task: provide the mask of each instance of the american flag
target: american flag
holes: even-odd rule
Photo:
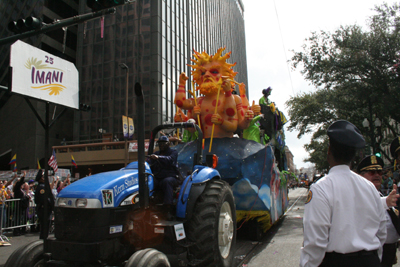
[[[56,156],[54,149],[53,150],[52,155],[49,160],[48,162],[49,166],[50,166],[54,169],[54,173],[57,172],[58,168]]]

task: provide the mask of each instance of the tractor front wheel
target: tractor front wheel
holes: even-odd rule
[[[19,248],[12,253],[8,259],[4,266],[7,267],[33,267],[44,266],[43,255],[44,251],[43,244],[43,240],[37,240]]]
[[[209,181],[203,193],[200,195],[195,204],[192,218],[186,224],[186,233],[189,240],[195,244],[188,249],[190,253],[189,258],[191,265],[200,266],[222,266],[227,267],[232,265],[236,240],[236,213],[233,194],[229,184],[224,181],[216,179]]]
[[[149,248],[149,249],[140,250],[134,253],[129,259],[125,266],[126,267],[170,267],[170,264],[166,255],[159,251],[154,249]]]

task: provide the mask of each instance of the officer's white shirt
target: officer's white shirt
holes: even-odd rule
[[[382,247],[386,238],[386,212],[383,206],[378,192],[373,184],[361,176],[351,171],[348,165],[338,165],[330,169],[329,174],[311,186],[308,202],[305,206],[303,223],[304,231],[304,242],[301,251],[300,266],[308,267],[319,266],[323,259],[326,252],[349,253],[364,250],[378,250],[378,254],[381,259]]]

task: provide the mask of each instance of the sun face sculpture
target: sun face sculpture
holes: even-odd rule
[[[204,51],[201,53],[194,51],[191,67],[192,69],[193,86],[196,90],[200,90],[201,96],[196,99],[194,92],[188,91],[194,98],[186,98],[186,81],[188,78],[185,73],[180,74],[179,85],[175,98],[176,105],[180,108],[186,110],[197,122],[202,129],[205,138],[209,138],[213,135],[214,138],[232,137],[238,126],[247,128],[250,120],[254,117],[252,110],[243,111],[241,103],[241,99],[232,95],[232,84],[237,73],[233,69],[236,63],[231,64],[226,61],[230,58],[231,52],[221,55],[225,48],[218,48],[216,55],[210,55]],[[215,130],[211,131],[214,126]]]
[[[194,55],[195,59],[190,59],[194,64],[189,66],[193,67],[192,73],[193,81],[199,86],[195,89],[200,91],[202,94],[207,95],[217,93],[216,86],[221,87],[221,81],[222,77],[225,79],[229,79],[233,80],[237,73],[238,72],[234,72],[232,68],[236,65],[236,63],[232,64],[227,63],[226,60],[230,58],[231,52],[227,53],[223,56],[221,56],[225,48],[218,48],[216,55],[209,55],[204,51],[201,53],[194,51]],[[206,76],[208,71],[211,75]]]

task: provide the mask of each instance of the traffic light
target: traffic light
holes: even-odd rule
[[[381,153],[379,152],[378,152],[374,154],[376,155],[374,156],[381,157]]]
[[[42,21],[40,19],[33,17],[28,17],[25,19],[20,19],[16,21],[13,21],[9,22],[8,26],[8,30],[13,32],[16,33],[21,33],[33,30],[40,29],[43,25]]]
[[[79,110],[84,111],[89,111],[91,110],[91,106],[87,104],[81,103],[80,102],[79,109]]]
[[[96,11],[109,8],[116,6],[121,5],[125,3],[125,0],[87,0],[87,6],[91,8],[94,11]]]

